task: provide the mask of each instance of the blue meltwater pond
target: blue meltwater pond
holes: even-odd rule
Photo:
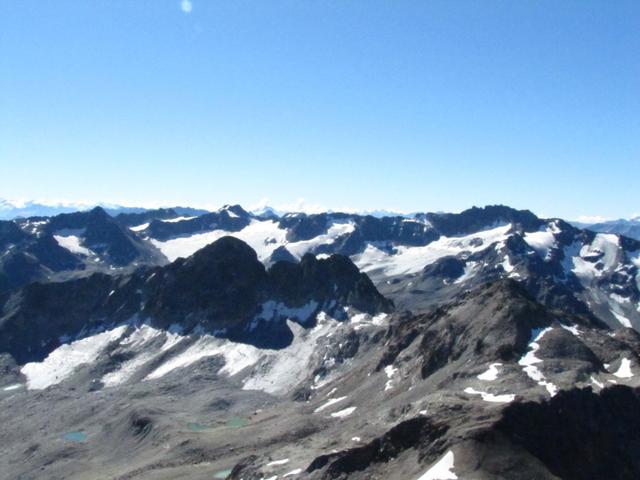
[[[63,439],[67,441],[76,442],[80,443],[86,441],[87,437],[86,433],[82,432],[69,432],[65,434],[64,433]]]
[[[235,417],[230,417],[227,422],[227,426],[233,428],[238,428],[245,427],[249,422],[247,418],[240,417],[234,416]]]

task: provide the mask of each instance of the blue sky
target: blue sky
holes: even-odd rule
[[[289,205],[299,201],[334,208],[456,211],[475,205],[503,203],[545,215],[575,218],[582,215],[629,216],[640,209],[640,1],[571,1],[235,0],[146,0],[0,1],[0,198],[115,202],[130,205],[187,204],[213,206],[228,203]]]

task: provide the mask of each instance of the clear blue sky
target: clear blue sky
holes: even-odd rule
[[[302,198],[311,203],[341,208],[457,211],[476,204],[503,203],[542,214],[575,218],[581,215],[627,216],[640,210],[640,1],[564,1],[242,0],[191,0],[191,10],[179,0],[104,0],[64,1],[0,0],[0,197],[119,202],[125,204],[254,204],[264,198],[280,206]]]

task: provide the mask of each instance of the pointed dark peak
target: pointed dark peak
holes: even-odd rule
[[[229,216],[233,218],[234,217],[247,218],[251,215],[238,204],[231,205],[227,204],[222,207],[218,212],[221,213],[225,213]]]
[[[104,208],[100,206],[97,206],[89,210],[89,214],[93,216],[98,217],[104,218],[105,217],[109,217],[108,213],[106,212]]]
[[[256,253],[246,242],[232,236],[224,236],[199,250],[185,260],[185,265],[202,265],[208,268],[212,262],[227,261],[252,261],[259,262]]]
[[[298,261],[284,245],[280,245],[282,246],[277,247],[270,256],[266,263],[268,265],[272,265],[280,261],[292,263],[298,263]]]
[[[68,229],[81,229],[91,226],[107,224],[116,224],[116,222],[103,208],[98,206],[90,210],[78,212],[60,214],[50,218],[50,221],[45,225],[45,230],[50,233],[54,233],[59,230]]]

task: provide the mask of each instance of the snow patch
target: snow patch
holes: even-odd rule
[[[283,478],[300,474],[303,471],[302,468],[297,468],[283,475]]]
[[[11,391],[19,389],[23,387],[23,385],[21,384],[13,384],[8,386],[7,386],[2,389],[4,391]]]
[[[628,318],[612,309],[610,310],[613,316],[619,321],[621,325],[627,328],[632,328],[632,326],[631,322]]]
[[[257,315],[250,325],[249,330],[256,328],[259,320],[271,321],[279,318],[283,318],[295,320],[303,324],[307,322],[312,315],[317,309],[319,305],[316,301],[311,300],[306,304],[301,307],[289,307],[285,304],[281,302],[277,302],[270,300],[261,305],[261,313]]]
[[[81,245],[82,240],[80,236],[76,235],[68,234],[70,235],[53,235],[53,238],[57,241],[58,245],[62,247],[73,253],[78,254],[85,256],[90,256],[95,254],[91,250]]]
[[[568,331],[574,335],[575,336],[580,337],[581,333],[582,333],[578,328],[576,325],[569,326],[562,324],[560,324],[561,328],[562,328]]]
[[[384,391],[385,389],[385,391],[389,390],[393,388],[392,383],[392,378],[397,371],[397,369],[392,365],[387,365],[384,370],[386,375],[388,379],[385,385]]]
[[[322,411],[336,403],[340,402],[346,399],[348,397],[346,396],[341,396],[343,397],[331,398],[326,402],[326,403],[319,407],[314,410],[314,413],[318,413]]]
[[[331,414],[331,417],[338,418],[344,418],[351,415],[356,409],[358,407],[352,406]]]
[[[454,468],[454,453],[450,450],[424,474],[417,480],[455,480],[459,477],[452,471]]]
[[[538,253],[539,256],[545,260],[549,260],[551,256],[551,252],[557,245],[553,230],[548,227],[545,231],[531,232],[526,232],[524,236],[525,242]]]
[[[286,459],[278,460],[267,463],[266,466],[275,466],[287,464],[289,461],[289,459],[287,457]]]
[[[505,273],[511,274],[515,268],[511,263],[509,255],[508,254],[504,256],[504,259],[501,265]]]
[[[619,368],[613,375],[619,378],[630,378],[634,376],[631,370],[631,362],[628,358],[623,358],[621,361],[620,367]]]
[[[498,367],[502,366],[502,363],[492,363],[486,371],[481,374],[478,375],[477,378],[484,381],[492,381],[496,380],[499,372]]]
[[[545,334],[552,330],[551,326],[541,330],[534,330],[532,333],[533,340],[529,344],[529,351],[519,360],[518,364],[522,366],[525,373],[540,386],[544,386],[552,397],[556,395],[558,390],[556,386],[550,382],[548,382],[542,372],[535,364],[542,363],[542,360],[536,357],[535,353],[539,350],[540,346],[538,342],[542,339]]]
[[[148,222],[136,226],[130,227],[128,228],[132,231],[137,232],[145,230],[149,227],[150,223]]]
[[[197,216],[180,216],[175,218],[167,219],[161,219],[162,222],[167,223],[175,223],[183,221],[191,220],[197,218]]]
[[[471,387],[466,387],[464,392],[471,395],[481,395],[482,399],[487,402],[500,403],[508,403],[512,402],[515,398],[515,394],[504,394],[496,395],[489,393],[481,391],[476,390]]]

